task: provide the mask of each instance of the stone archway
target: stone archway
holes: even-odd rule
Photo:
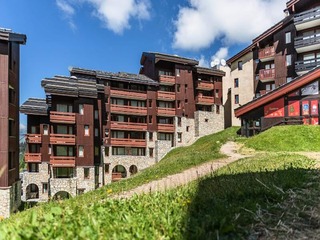
[[[39,187],[35,184],[29,184],[26,189],[26,200],[35,199],[39,199]]]
[[[59,200],[68,199],[72,197],[71,194],[67,193],[69,192],[64,191],[60,191],[58,192],[53,196],[53,200]]]
[[[125,167],[121,165],[117,165],[113,168],[112,173],[112,181],[117,181],[127,177],[127,171]]]
[[[130,175],[133,175],[137,173],[138,171],[138,169],[136,165],[131,165],[129,169]]]

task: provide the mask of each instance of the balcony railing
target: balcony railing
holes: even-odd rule
[[[24,158],[25,162],[30,163],[40,163],[41,161],[41,153],[25,153]]]
[[[270,60],[274,59],[275,55],[275,48],[274,46],[270,46],[259,50],[259,58],[262,62],[266,61],[270,61]]]
[[[320,24],[320,7],[318,7],[313,9],[312,9],[295,15],[294,20],[295,25],[298,31],[305,29],[314,27]]]
[[[147,99],[147,94],[143,92],[138,92],[131,90],[126,90],[112,89],[110,90],[110,94],[112,97],[116,97],[130,99],[143,99],[143,100]]]
[[[199,82],[197,82],[197,86],[196,88],[200,90],[213,90],[214,88],[214,83],[210,82],[197,81]]]
[[[157,127],[158,127],[158,131],[161,132],[173,132],[175,131],[175,127],[174,124],[158,124]]]
[[[56,123],[62,123],[71,124],[75,124],[75,113],[63,112],[59,112],[51,111],[50,114],[50,121]]]
[[[132,106],[120,105],[111,104],[111,112],[115,113],[119,113],[135,115],[147,115],[147,108],[145,107],[136,107]]]
[[[75,145],[75,135],[67,134],[50,134],[50,144],[68,145]]]
[[[112,121],[111,124],[111,129],[114,130],[124,130],[141,131],[146,131],[147,129],[147,124],[145,123],[140,123],[124,122],[120,122]]]
[[[214,103],[214,97],[208,96],[202,96],[204,95],[200,96],[202,95],[196,97],[196,104],[203,105],[213,105]]]
[[[175,92],[174,92],[158,91],[157,94],[157,98],[161,100],[174,101],[175,99]]]
[[[51,156],[50,159],[50,164],[55,167],[74,167],[75,165],[75,157],[61,156]]]
[[[117,138],[111,138],[111,145],[116,146],[123,146],[140,147],[145,147],[146,145],[146,140],[144,139],[133,139]]]
[[[159,79],[160,84],[167,85],[174,85],[175,83],[175,76],[161,75],[160,74]]]
[[[176,114],[176,109],[174,108],[166,108],[158,107],[157,110],[157,115],[162,116],[175,116]]]
[[[26,134],[25,136],[27,144],[28,143],[36,143],[40,144],[42,141],[41,134]]]
[[[295,69],[297,73],[299,72],[303,72],[308,71],[318,66],[320,66],[320,58],[313,58],[315,59],[311,59],[300,61],[296,61],[295,65]]]
[[[266,82],[271,81],[275,79],[275,69],[261,69],[259,72],[259,78],[261,82]]]
[[[295,38],[295,40],[294,44],[297,52],[300,53],[304,52],[308,52],[316,50],[320,48],[320,34],[314,34],[316,35],[304,36],[303,36]]]

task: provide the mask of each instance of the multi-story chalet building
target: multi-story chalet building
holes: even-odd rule
[[[319,58],[320,48],[320,5],[319,1],[311,0],[294,0],[287,2],[287,8],[285,11],[287,15],[284,20],[272,27],[263,34],[254,40],[258,47],[253,48],[254,67],[256,76],[255,85],[255,93],[257,98],[235,110],[236,117],[240,117],[242,121],[242,134],[249,136],[261,131],[263,131],[275,125],[290,124],[307,124],[318,125],[319,121],[318,102],[319,98],[318,67],[320,64]]]
[[[52,197],[59,196],[74,196],[120,179],[125,178],[160,161],[167,152],[176,146],[181,146],[192,143],[197,137],[216,132],[224,129],[224,110],[222,104],[222,79],[224,72],[211,69],[198,67],[198,61],[181,57],[157,53],[142,53],[140,74],[114,73],[76,68],[70,68],[70,77],[59,76],[43,79],[42,84],[46,93],[46,99],[29,99],[21,107],[21,112],[27,114],[28,126],[28,133],[26,137],[27,145],[25,160],[28,166],[28,172],[24,174],[23,183],[24,200],[32,200],[45,201]]]
[[[0,28],[0,217],[8,217],[12,211],[16,211],[21,202],[21,183],[19,177],[19,95],[20,51],[20,44],[26,44],[26,35],[14,33],[10,30]]]
[[[309,82],[310,86],[304,81],[305,85],[292,89],[291,88],[295,83],[300,82],[308,75],[315,72],[314,68],[320,66],[320,2],[315,0],[292,0],[287,3],[285,11],[285,18],[253,40],[251,45],[227,61],[228,65],[231,66],[229,78],[223,81],[235,86],[229,87],[230,100],[236,105],[232,106],[230,113],[232,120],[236,117],[240,118],[243,129],[243,134],[248,136],[280,124],[318,124],[318,104],[314,98],[317,98],[318,90],[319,87],[315,77]],[[281,99],[278,94],[275,102],[271,101],[269,97],[282,91],[288,87],[294,92],[282,92]],[[253,97],[255,100],[247,102],[248,97]],[[242,93],[247,87],[249,95]],[[302,109],[310,108],[308,113]],[[231,114],[235,108],[237,108],[234,115]],[[306,104],[307,99],[312,99]],[[244,74],[245,76],[241,76],[238,74]]]

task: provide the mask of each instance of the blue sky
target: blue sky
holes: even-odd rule
[[[286,0],[168,0],[22,0],[0,0],[0,27],[8,28],[27,35],[27,44],[21,47],[20,104],[30,97],[46,97],[40,83],[43,78],[58,75],[69,75],[67,67],[71,66],[115,72],[122,72],[138,73],[140,66],[140,56],[143,51],[151,51],[175,54],[200,60],[201,65],[208,67],[213,58],[229,58],[248,45],[253,38],[278,21],[282,19]],[[22,115],[21,122],[25,125],[25,117]]]

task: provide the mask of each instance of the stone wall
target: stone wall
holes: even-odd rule
[[[10,216],[10,211],[11,205],[10,207],[11,198],[10,200],[11,191],[11,187],[7,188],[0,188],[0,200],[1,198],[0,205],[0,219],[2,218],[6,218]]]
[[[178,126],[177,122],[177,118],[176,116],[175,126],[176,124],[175,142],[177,147],[189,145],[193,143],[195,139],[195,119],[188,118],[184,117],[181,118],[181,124],[182,125]],[[178,133],[181,133],[181,141],[179,141],[178,137]]]
[[[155,150],[156,162],[159,162],[172,148],[172,143],[171,141],[157,140],[155,143]]]
[[[77,194],[77,179],[75,178],[52,178],[49,180],[50,188],[50,193],[51,197],[53,197],[59,192],[65,192],[69,193],[72,197],[75,197]]]
[[[211,112],[199,111],[195,112],[195,137],[200,137],[211,134],[219,132],[223,130],[224,130],[224,109],[221,105],[219,111],[221,112],[217,115],[216,111]]]
[[[77,183],[76,188],[79,189],[83,189],[85,193],[86,192],[90,191],[95,189],[95,167],[77,167],[76,170],[76,181]],[[84,168],[89,168],[89,174],[88,178],[85,178],[84,173]]]

